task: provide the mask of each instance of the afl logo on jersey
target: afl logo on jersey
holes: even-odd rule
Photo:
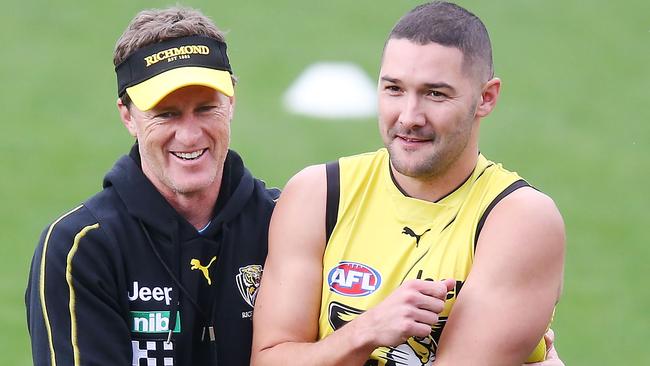
[[[371,267],[364,264],[353,262],[340,262],[338,265],[331,269],[328,275],[328,283],[331,290],[341,295],[348,296],[357,297],[369,295],[378,289],[381,284],[381,276],[379,272]]]

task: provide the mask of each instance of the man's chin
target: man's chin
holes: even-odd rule
[[[214,182],[214,178],[208,179],[209,178],[198,179],[184,178],[180,177],[172,180],[171,185],[174,192],[178,194],[187,195],[199,194],[208,190],[212,188]]]
[[[414,178],[428,177],[431,175],[433,168],[431,163],[425,158],[417,156],[414,154],[396,154],[395,156],[391,155],[391,164],[398,173],[402,175]]]

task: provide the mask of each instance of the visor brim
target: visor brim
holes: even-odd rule
[[[146,80],[140,83],[127,88],[126,91],[136,107],[142,111],[150,110],[169,94],[183,87],[193,85],[199,85],[212,88],[230,97],[234,95],[234,89],[230,73],[226,71],[202,67],[194,67],[188,66],[172,69],[164,72]]]

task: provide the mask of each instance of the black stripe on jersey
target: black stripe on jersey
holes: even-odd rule
[[[338,161],[334,161],[326,164],[327,195],[326,204],[326,243],[328,242],[330,237],[337,222],[338,210],[339,210],[340,188],[340,169]]]
[[[481,171],[475,179],[474,182],[478,181],[479,178],[486,172],[488,168],[492,167],[494,164],[495,163],[490,163]]]
[[[474,250],[475,252],[480,233],[489,214],[494,207],[504,198],[511,193],[520,188],[525,187],[531,187],[525,180],[521,179],[514,182],[503,190],[500,194],[495,197],[493,201],[489,204],[479,221],[477,227],[475,234],[474,243]]]
[[[482,171],[478,174],[473,183],[477,182],[487,169],[493,166],[495,164],[491,163],[484,167]],[[441,233],[446,229],[454,222],[457,217],[458,212],[451,220],[441,231]],[[453,191],[448,194],[448,195],[452,193],[457,189],[459,189],[462,185],[466,183],[467,181],[471,176],[471,175]],[[446,196],[441,198],[437,201],[439,201],[446,197]]]
[[[448,224],[447,223],[441,231],[441,233],[445,231],[444,230],[448,228],[455,220],[457,217],[457,213],[451,220]]]
[[[391,179],[396,188],[406,197],[412,198],[399,184],[396,179],[394,175],[394,174],[389,161],[388,167]]]
[[[494,165],[493,163],[490,163],[482,170],[474,180],[474,183],[484,174],[486,170]],[[446,229],[454,222],[457,217],[457,213],[451,220],[441,231],[441,233]],[[464,184],[467,180],[465,180],[457,189]],[[453,193],[453,191],[449,193]],[[440,199],[440,200],[444,198],[444,197]]]
[[[461,187],[471,178],[472,172],[469,176],[454,188],[444,195],[433,202],[436,203],[440,201],[449,196],[456,191]],[[400,186],[395,177],[392,169],[389,164],[389,170],[391,179],[397,189],[406,197],[413,198]],[[488,165],[485,168],[474,181],[475,182],[492,164]]]
[[[468,181],[474,173],[474,171],[472,171],[468,177],[464,180],[456,187],[445,195],[441,197],[435,201],[436,203],[441,201],[455,192],[459,189],[466,183],[468,182]],[[474,180],[473,184],[474,183],[482,176],[485,171],[493,165],[494,164],[489,164],[482,170]],[[445,228],[450,224],[452,223],[450,222]]]

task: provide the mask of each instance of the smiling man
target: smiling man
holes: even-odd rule
[[[44,232],[34,254],[26,297],[28,322],[34,363],[40,365],[249,365],[252,330],[252,310],[266,253],[268,222],[279,191],[266,189],[262,182],[252,177],[237,154],[229,149],[231,121],[235,102],[234,81],[223,34],[208,17],[192,9],[176,8],[143,11],[134,18],[117,43],[113,56],[118,84],[117,108],[122,121],[136,142],[128,155],[120,158],[104,179],[102,191],[57,219]]]
[[[370,153],[342,158],[332,163],[310,167],[297,174],[287,185],[274,212],[269,235],[269,253],[254,315],[253,365],[455,365],[520,365],[525,362],[543,361],[545,365],[562,364],[551,352],[549,360],[544,336],[561,292],[565,239],[562,219],[553,201],[517,175],[479,154],[479,128],[482,120],[495,109],[502,82],[494,77],[490,39],[482,22],[466,9],[446,2],[432,2],[417,7],[403,17],[392,30],[385,45],[379,77],[379,130],[386,148]]]

